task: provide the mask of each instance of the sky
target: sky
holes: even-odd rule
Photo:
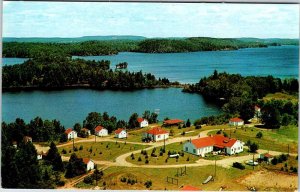
[[[221,37],[225,38],[236,37],[279,38],[299,38],[299,6],[289,4],[233,4],[177,3],[103,3],[83,2],[79,3],[71,2],[27,2],[18,1],[14,2],[3,2],[3,37],[70,37],[93,36],[116,35],[135,35],[149,37]]]

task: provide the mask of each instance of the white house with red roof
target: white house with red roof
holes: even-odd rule
[[[192,154],[204,157],[206,153],[209,153],[213,151],[220,151],[224,152],[229,155],[239,153],[243,151],[243,144],[244,143],[239,140],[231,138],[228,138],[222,135],[213,135],[215,136],[211,136],[195,139],[185,143],[183,147],[184,151]]]
[[[170,120],[165,120],[163,123],[164,125],[169,126],[178,125],[184,123],[184,121],[179,119],[168,119]]]
[[[139,127],[143,128],[141,127],[147,127],[149,125],[148,120],[140,117],[138,119],[137,117],[138,124],[139,122]]]
[[[73,139],[77,138],[77,132],[72,129],[73,128],[67,128],[69,129],[65,130],[65,134],[66,134],[68,139],[72,139],[75,138]]]
[[[100,136],[108,136],[108,130],[105,128],[99,125],[95,128],[95,135]]]
[[[86,128],[82,128],[81,131],[82,131],[87,135],[89,135],[87,136],[91,135],[91,131],[90,130]]]
[[[123,128],[117,128],[119,129],[115,130],[115,138],[126,138],[127,137],[127,133],[125,129]]]
[[[94,161],[88,158],[83,158],[82,160],[85,165],[86,165],[86,169],[87,171],[92,170],[94,169],[95,165],[95,163],[93,162]]]
[[[148,138],[152,140],[153,141],[158,141],[166,139],[170,138],[169,137],[169,132],[165,130],[164,130],[160,127],[155,127],[151,129],[144,133],[143,138]]]
[[[261,117],[261,108],[257,105],[255,105],[254,110],[255,108],[255,113],[254,117],[257,118]]]
[[[244,120],[237,117],[233,118],[232,117],[229,121],[229,125],[234,126],[240,126],[244,125]]]

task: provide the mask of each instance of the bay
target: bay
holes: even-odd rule
[[[8,65],[22,64],[24,62],[28,60],[28,58],[2,58],[2,64],[3,66]]]
[[[108,114],[127,121],[132,113],[137,112],[140,116],[146,110],[154,111],[159,109],[159,114],[158,118],[162,121],[165,117],[174,118],[179,118],[184,120],[191,119],[192,121],[204,116],[215,115],[220,113],[220,109],[216,105],[205,102],[202,96],[198,94],[181,93],[181,89],[176,88],[160,89],[147,89],[135,91],[102,91],[81,89],[77,90],[53,91],[38,91],[26,92],[8,93],[6,92],[2,94],[2,120],[8,122],[13,122],[18,116],[28,122],[37,116],[47,119],[55,119],[60,120],[63,125],[67,127],[71,127],[77,122],[81,123],[85,119],[89,112],[108,112]]]

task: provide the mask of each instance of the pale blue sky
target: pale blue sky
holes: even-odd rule
[[[278,37],[283,38],[299,38],[299,5],[281,5],[243,4],[170,4],[165,3],[161,4],[155,3],[85,3],[39,2],[24,2],[3,2],[3,37],[72,37],[106,35],[137,35],[149,37],[187,37],[196,36],[219,37],[247,37],[270,38]]]

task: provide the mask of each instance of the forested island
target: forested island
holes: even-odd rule
[[[258,47],[277,46],[285,44],[296,44],[297,40],[290,40],[278,39],[268,40],[249,38],[241,38],[237,39],[231,38],[219,38],[197,37],[190,38],[166,38],[134,39],[102,40],[94,40],[86,39],[89,41],[64,43],[58,41],[54,42],[3,42],[3,57],[39,58],[44,57],[57,57],[58,55],[62,55],[70,57],[75,55],[80,56],[110,55],[125,51],[132,52],[157,53],[193,52],[198,51],[236,50],[241,48]]]
[[[46,59],[44,58],[30,59],[21,64],[9,66],[4,66],[2,72],[2,90],[5,91],[33,90],[38,89],[44,89],[48,90],[55,89],[78,88],[111,89],[128,90],[146,88],[165,87],[170,85],[169,79],[161,78],[158,79],[153,75],[149,73],[145,74],[141,72],[136,72],[122,71],[118,70],[114,71],[110,69],[110,61],[88,61],[81,59],[71,59],[67,57],[58,57]]]

